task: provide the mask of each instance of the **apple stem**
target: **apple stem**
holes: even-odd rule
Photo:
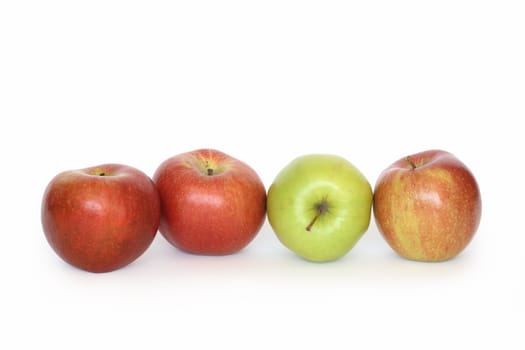
[[[213,174],[213,169],[211,168],[207,168],[207,174],[208,176],[212,176]]]
[[[321,214],[320,210],[319,212],[318,210],[317,212],[313,219],[306,228],[306,231],[310,232],[312,227]]]
[[[407,156],[406,159],[410,166],[413,171],[416,167],[417,167],[413,160],[411,156]]]
[[[105,176],[105,174],[106,173],[103,172],[99,173],[99,176]]]
[[[322,203],[318,204],[315,206],[316,210],[316,214],[312,220],[308,225],[306,228],[306,231],[310,232],[313,226],[319,217],[328,211],[328,206],[325,200]]]

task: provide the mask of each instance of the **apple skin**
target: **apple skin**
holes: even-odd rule
[[[460,160],[450,153],[442,150],[429,150],[399,159],[383,171],[377,179],[374,192],[374,216],[379,230],[392,249],[401,256],[412,260],[434,262],[448,260],[458,255],[469,243],[477,230],[480,222],[482,206],[479,187],[471,171]]]
[[[252,241],[264,223],[266,212],[266,190],[257,173],[244,162],[215,149],[199,149],[177,155],[166,160],[159,166],[153,177],[161,198],[161,212],[160,233],[174,246],[188,253],[206,255],[225,255],[234,253],[242,249]]]
[[[108,272],[124,267],[138,258],[151,244],[158,229],[160,218],[160,199],[154,183],[146,174],[132,167],[118,164],[105,164],[78,170],[65,171],[55,176],[48,185],[43,196],[41,210],[41,219],[46,239],[55,252],[66,262],[80,269],[92,272]]]
[[[269,221],[279,240],[289,249],[308,261],[317,262],[324,262],[336,260],[348,253],[369,227],[372,203],[372,189],[364,175],[354,166],[344,158],[328,154],[310,154],[296,158],[281,170],[269,188],[267,204]]]

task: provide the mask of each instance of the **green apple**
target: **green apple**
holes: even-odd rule
[[[340,156],[325,154],[312,154],[298,157],[281,170],[269,188],[267,199],[267,210],[269,222],[279,240],[292,251],[307,260],[317,262],[333,261],[347,254],[366,231],[370,222],[373,195],[371,187],[364,175],[352,164]]]

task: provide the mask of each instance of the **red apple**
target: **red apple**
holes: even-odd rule
[[[160,219],[160,200],[155,186],[151,179],[142,172],[129,166],[114,164],[106,164],[79,170],[65,171],[55,176],[46,188],[42,201],[41,216],[44,233],[50,245],[61,258],[75,267],[92,272],[108,272],[122,267],[136,260],[148,247],[155,237]]]
[[[375,219],[379,230],[390,246],[400,255],[409,259],[421,261],[442,261],[450,259],[459,254],[469,243],[477,230],[481,216],[481,199],[479,187],[473,175],[467,166],[450,153],[440,150],[430,150],[402,158],[391,165],[380,174],[375,187],[373,207]]]
[[[158,188],[161,200],[161,212],[160,233],[173,245],[189,253],[209,255],[222,255],[234,253],[246,246],[257,234],[265,220],[266,206],[266,192],[262,181],[253,169],[243,162],[219,151],[211,149],[201,149],[177,155],[164,161],[155,172],[153,179]]]

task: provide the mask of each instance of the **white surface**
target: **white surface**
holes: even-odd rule
[[[318,1],[190,1],[175,5],[168,1],[4,1],[0,5],[0,139],[2,152],[1,191],[2,228],[0,263],[3,286],[0,293],[1,348],[52,347],[56,349],[131,348],[375,348],[476,348],[523,349],[525,241],[523,227],[523,128],[518,124],[525,111],[525,12],[521,1],[455,1],[434,2],[410,1]],[[70,267],[58,259],[46,242],[40,224],[40,201],[46,184],[59,171],[110,162],[126,163],[152,175],[158,164],[171,155],[201,147],[214,147],[250,163],[268,186],[285,163],[300,154],[326,152],[342,155],[359,167],[373,185],[381,170],[403,155],[431,148],[442,148],[454,153],[472,169],[482,189],[483,211],[481,226],[471,245],[455,260],[437,264],[415,263],[398,258],[382,240],[373,221],[366,235],[345,258],[330,264],[313,264],[299,259],[280,245],[267,223],[254,241],[240,254],[223,257],[189,256],[170,247],[159,234],[150,249],[132,265],[109,274],[89,274]]]

